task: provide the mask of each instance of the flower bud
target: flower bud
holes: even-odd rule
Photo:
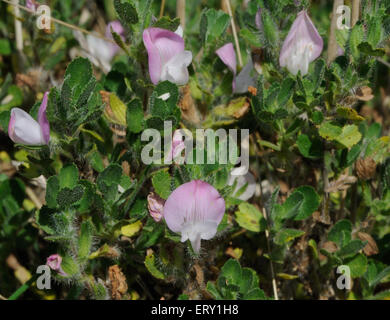
[[[61,256],[57,254],[54,254],[50,256],[47,258],[46,266],[47,264],[52,270],[57,271],[60,275],[64,276],[68,276],[67,275],[62,269],[61,265],[62,261],[62,257]]]
[[[154,193],[150,193],[147,198],[148,204],[148,208],[149,212],[152,217],[156,222],[160,222],[163,216],[163,212],[165,201],[156,194]]]

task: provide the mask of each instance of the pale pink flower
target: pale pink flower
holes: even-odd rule
[[[48,96],[49,92],[46,92],[38,112],[38,122],[32,118],[30,114],[19,108],[13,108],[11,111],[11,115],[8,128],[8,135],[12,141],[19,144],[36,146],[48,144],[50,139],[50,125],[47,119],[46,115],[46,111],[48,100]]]
[[[298,15],[291,28],[287,37],[284,42],[279,59],[281,67],[286,67],[293,75],[297,75],[300,70],[302,76],[308,74],[309,64],[321,55],[323,48],[323,40],[305,10],[303,10]]]
[[[214,187],[207,183],[200,180],[194,180],[184,184],[174,190],[167,200],[164,207],[164,218],[170,230],[181,235],[181,241],[184,242],[189,239],[195,252],[199,254],[201,243],[201,239],[208,240],[212,239],[215,235],[218,227],[224,215],[225,209],[225,201]]]
[[[185,50],[184,41],[183,37],[180,34],[180,30],[176,33],[171,31],[159,28],[149,28],[144,30],[143,35],[143,42],[148,53],[149,69],[149,74],[153,84],[157,84],[161,81],[169,81],[178,85],[186,85],[189,79],[188,67],[192,61],[192,53]]]
[[[251,58],[248,62],[237,76],[237,67],[236,54],[232,43],[228,43],[215,52],[222,61],[229,69],[233,74],[233,81],[232,85],[233,93],[238,93],[238,94],[247,92],[249,86],[254,86],[255,84],[254,77],[253,72],[254,74],[254,67]]]

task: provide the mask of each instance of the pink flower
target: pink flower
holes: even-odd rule
[[[123,41],[124,41],[125,30],[119,21],[112,21],[107,25],[106,30],[105,36],[110,39],[113,39],[112,32],[111,34],[111,29],[120,36]],[[118,45],[110,43],[109,45],[110,51],[110,60],[117,54],[120,49]]]
[[[226,66],[230,69],[233,74],[233,85],[232,83],[233,88],[233,92],[235,91],[236,87],[236,82],[237,66],[236,55],[233,44],[231,43],[227,43],[227,44],[217,50],[216,53]]]
[[[163,212],[165,201],[166,200],[164,200],[154,193],[150,193],[147,198],[148,204],[148,208],[149,212],[152,217],[156,222],[160,222],[163,216]]]
[[[184,242],[189,239],[195,252],[199,254],[201,243],[201,239],[209,240],[215,236],[218,227],[224,215],[225,209],[225,202],[216,189],[208,183],[198,180],[194,180],[184,184],[174,190],[167,200],[164,207],[164,218],[170,230],[181,235],[181,241]]]
[[[323,48],[323,40],[305,10],[303,10],[298,15],[292,26],[288,35],[284,42],[280,55],[280,59],[279,59],[281,67],[286,67],[292,74],[297,75],[300,70],[302,76],[307,75],[310,63],[316,59],[321,55]]]
[[[57,254],[54,254],[50,256],[47,258],[46,266],[47,264],[52,270],[57,271],[60,275],[64,276],[68,276],[67,275],[63,270],[61,266],[62,261],[62,257],[61,256]]]
[[[37,6],[34,0],[26,0],[26,7],[31,10],[34,11],[36,11],[37,7]]]
[[[44,145],[48,144],[50,139],[50,125],[47,119],[46,115],[46,111],[48,100],[48,96],[49,92],[46,92],[38,112],[38,122],[31,117],[28,113],[23,110],[19,108],[13,108],[11,111],[11,115],[8,128],[8,132],[10,139],[16,143],[27,145],[31,145],[35,146]]]
[[[253,63],[250,57],[247,64],[243,68],[237,76],[237,69],[236,54],[232,43],[228,43],[216,51],[216,53],[226,66],[230,69],[233,74],[233,84],[232,82],[233,93],[238,93],[238,94],[247,92],[249,86],[254,86],[255,84],[254,78],[256,78]]]
[[[183,136],[181,130],[179,129],[177,130],[175,130],[173,136],[172,140],[172,144],[171,149],[168,155],[167,154],[166,162],[170,162],[174,160],[181,155],[183,150],[185,150],[185,144],[183,140]]]
[[[185,85],[189,79],[189,75],[187,67],[191,64],[192,58],[192,54],[190,51],[186,51],[184,45],[184,39],[177,33],[167,30],[159,28],[149,28],[144,30],[143,35],[143,42],[148,53],[149,69],[150,78],[153,84],[157,84],[161,81],[169,81],[178,85]]]

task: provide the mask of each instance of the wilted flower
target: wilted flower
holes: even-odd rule
[[[90,34],[85,37],[80,31],[74,31],[73,33],[75,38],[76,38],[84,52],[83,55],[89,59],[93,64],[101,68],[104,72],[108,72],[111,68],[111,62],[114,57],[120,49],[118,45],[114,44],[96,36]],[[108,23],[105,36],[110,39],[114,39],[111,33],[111,27],[124,41],[124,29],[118,20]]]
[[[256,83],[253,79],[252,73],[254,72],[254,67],[251,58],[248,63],[244,67],[237,77],[237,67],[236,54],[232,43],[228,43],[216,51],[216,53],[226,66],[230,69],[233,74],[233,82],[232,87],[234,93],[244,93],[248,91],[248,86],[252,86]]]
[[[235,188],[232,195],[241,200],[246,201],[253,197],[256,191],[256,184],[255,177],[249,172],[248,172],[244,175],[234,175],[234,169],[233,169],[229,176],[228,185],[232,187],[235,183]]]
[[[302,76],[307,75],[310,63],[316,59],[321,55],[323,48],[323,40],[305,10],[303,10],[298,15],[292,26],[288,35],[284,42],[280,55],[280,59],[279,59],[281,67],[286,67],[292,74],[297,75],[300,70]]]
[[[154,193],[150,193],[147,197],[148,204],[148,208],[149,212],[153,219],[157,222],[161,221],[161,220],[163,216],[163,212],[165,201],[156,194]]]
[[[192,58],[192,54],[190,51],[186,51],[184,45],[184,39],[177,33],[167,30],[159,28],[149,28],[144,30],[143,35],[143,42],[148,53],[149,69],[150,78],[153,84],[157,84],[161,81],[165,81],[167,80],[178,85],[185,85],[189,79],[189,75],[187,67],[191,64]]]
[[[167,200],[164,207],[164,218],[170,230],[181,234],[181,241],[184,242],[189,239],[195,252],[199,254],[201,243],[201,239],[209,240],[215,236],[218,227],[224,215],[225,209],[225,201],[214,187],[207,183],[200,180],[194,180],[184,184],[174,190]]]
[[[67,275],[63,270],[61,266],[62,261],[62,257],[61,256],[57,254],[54,254],[50,256],[47,258],[46,266],[47,264],[52,270],[57,271],[60,275],[64,276],[68,276]]]
[[[46,115],[46,111],[48,100],[48,96],[49,92],[45,92],[38,114],[38,122],[34,119],[26,112],[19,108],[13,108],[11,111],[11,115],[8,128],[8,133],[10,138],[13,142],[25,145],[30,145],[34,146],[45,145],[49,143],[50,137],[50,125],[47,119]]]

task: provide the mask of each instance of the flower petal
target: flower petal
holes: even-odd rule
[[[216,51],[216,53],[219,57],[224,63],[233,73],[235,75],[237,71],[237,66],[236,55],[233,44],[232,43],[228,43]]]
[[[189,51],[183,51],[175,56],[165,64],[163,65],[161,75],[161,81],[167,80],[178,85],[186,85],[189,79],[188,67],[191,63],[192,59],[192,53]]]
[[[38,122],[40,126],[42,134],[42,136],[46,144],[48,144],[50,139],[50,125],[46,115],[46,111],[47,107],[48,99],[49,92],[45,92],[38,114]]]
[[[302,75],[307,74],[308,64],[316,59],[321,55],[323,48],[323,40],[305,10],[303,10],[298,15],[291,28],[287,37],[284,42],[280,55],[279,61],[281,66],[283,67],[287,66],[290,72],[296,74],[300,69]]]
[[[164,217],[169,228],[174,232],[181,233],[183,242],[189,239],[192,243],[194,251],[199,253],[200,243],[200,239],[210,240],[216,234],[217,228],[223,217],[225,210],[225,202],[216,189],[209,184],[199,180],[194,180],[182,185],[172,192],[165,204],[164,209]]]
[[[152,83],[157,84],[160,80],[163,65],[169,61],[175,56],[184,51],[184,41],[182,37],[175,33],[171,31],[159,28],[149,28],[144,30],[143,35],[143,39],[145,47],[148,53],[149,69],[150,76]]]
[[[23,110],[19,108],[13,108],[11,111],[11,116],[9,124],[8,132],[10,139],[16,143],[27,145],[45,145],[46,141],[44,140],[40,126],[28,113]]]
[[[251,58],[249,58],[250,60],[244,67],[241,71],[236,78],[236,87],[234,91],[234,92],[239,94],[248,92],[248,87],[251,86],[255,87],[256,86],[255,75],[255,71],[253,63]]]

